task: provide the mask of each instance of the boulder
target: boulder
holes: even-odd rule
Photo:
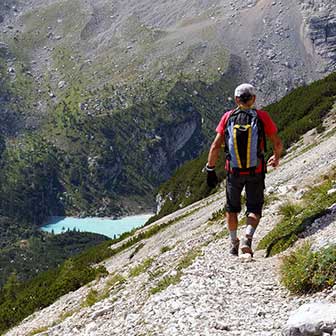
[[[299,309],[291,313],[286,325],[284,335],[289,336],[315,336],[327,334],[331,335],[336,332],[336,304],[316,302],[302,305]]]

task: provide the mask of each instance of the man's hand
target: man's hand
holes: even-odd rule
[[[274,155],[271,157],[270,158],[267,163],[267,165],[272,166],[274,168],[276,168],[279,164],[279,158],[278,158]]]
[[[213,167],[206,166],[205,169],[207,173],[207,184],[211,189],[216,187],[218,183],[218,178],[215,171],[215,168]]]
[[[274,154],[268,161],[267,164],[272,167],[275,168],[279,165],[279,158],[281,157],[282,149],[283,151],[283,146],[281,140],[278,136],[277,134],[274,134],[269,137],[272,142]]]

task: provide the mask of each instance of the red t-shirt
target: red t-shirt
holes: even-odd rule
[[[277,133],[277,127],[274,122],[266,111],[262,110],[256,110],[258,116],[263,123],[264,127],[265,134],[269,137]],[[231,114],[232,114],[233,110],[226,112],[221,119],[216,129],[216,132],[224,136],[225,129],[227,121]],[[262,167],[261,163],[260,163],[256,170],[256,173],[260,173],[262,171]],[[230,169],[229,168],[229,163],[227,160],[226,165],[226,170]],[[250,174],[248,173],[241,173],[244,174]]]

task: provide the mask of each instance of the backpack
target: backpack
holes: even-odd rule
[[[228,172],[232,171],[235,175],[239,175],[242,172],[249,172],[251,176],[262,161],[262,173],[266,174],[266,166],[264,157],[264,153],[266,150],[266,140],[263,122],[259,119],[256,109],[243,110],[238,107],[230,115],[226,124],[225,133],[225,150],[226,158],[229,163]]]

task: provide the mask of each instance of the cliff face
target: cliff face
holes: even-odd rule
[[[334,71],[336,67],[336,7],[335,3],[324,2],[320,1],[302,1],[301,6],[303,14],[303,33],[308,45],[310,45],[310,52],[320,63],[318,66],[317,71],[321,73],[326,73],[330,71]]]
[[[201,125],[201,118],[200,114],[196,113],[177,124],[173,125],[163,129],[159,136],[156,137],[157,142],[149,151],[149,156],[150,160],[147,164],[152,174],[156,174],[156,172],[159,172],[163,182],[171,176],[171,172],[178,167],[179,162],[194,158],[199,148],[201,148],[205,141],[204,136],[200,133]]]

